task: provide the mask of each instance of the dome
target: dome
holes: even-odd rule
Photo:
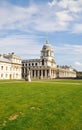
[[[53,49],[51,45],[51,44],[48,43],[48,40],[46,40],[46,44],[43,46],[42,50],[52,50],[53,52]]]
[[[51,44],[48,43],[48,41],[47,39],[45,45],[43,45],[41,52],[41,59],[45,58],[49,60],[53,60],[54,58],[54,51],[51,45]]]

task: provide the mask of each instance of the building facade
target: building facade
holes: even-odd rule
[[[22,62],[22,77],[25,79],[27,77],[28,73],[28,71],[30,71],[30,75],[32,79],[47,79],[62,78],[72,78],[76,77],[76,73],[72,67],[64,66],[58,66],[56,63],[54,56],[54,51],[52,47],[48,42],[48,41],[47,39],[45,45],[43,45],[41,52],[41,54],[40,59],[36,59],[24,60]]]
[[[0,79],[21,79],[22,77],[22,70],[21,72],[22,65],[21,61],[22,61],[20,57],[15,55],[14,53],[10,53],[6,54],[0,55]]]

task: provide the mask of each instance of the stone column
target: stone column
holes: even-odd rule
[[[36,70],[34,70],[34,78],[36,78]]]
[[[26,75],[25,69],[24,67],[24,79],[25,77],[25,73]]]
[[[32,70],[30,70],[30,76],[32,79]]]
[[[49,78],[51,78],[51,67],[49,70]]]
[[[54,77],[54,69],[53,71],[53,79]]]
[[[41,70],[41,79],[43,79],[43,70]]]

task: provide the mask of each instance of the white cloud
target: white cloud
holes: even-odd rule
[[[57,4],[56,0],[51,1],[53,2],[48,2],[48,5],[51,7],[55,6]]]
[[[37,40],[35,39],[37,39],[36,36],[28,35],[30,36],[25,35],[27,36],[23,35],[15,35],[11,36],[9,38],[9,36],[5,38],[0,39],[0,53],[3,53],[1,54],[5,53],[14,52],[19,55],[24,55],[27,56],[25,55],[30,54],[34,55],[39,54],[40,51],[39,51],[41,47],[41,46]]]
[[[82,33],[82,24],[74,24],[72,31],[74,33]]]
[[[33,16],[36,12],[37,14],[37,7],[34,5],[27,7],[24,8],[24,7],[17,6],[9,4],[8,5],[7,4],[5,8],[4,4],[0,9],[0,19],[1,17],[0,24],[0,29],[20,29],[18,30],[23,29],[27,26],[27,28],[32,21],[32,14]]]
[[[81,55],[82,53],[82,45],[77,45],[75,48],[75,53]]]
[[[57,45],[54,47],[57,53],[61,53],[61,52],[65,54],[76,55],[79,59],[80,56],[81,58],[82,50],[82,45],[74,44],[76,45],[67,44],[63,44],[65,45],[61,45],[57,46]],[[79,56],[79,57],[78,57],[78,56]]]
[[[56,1],[58,0],[52,0],[52,1],[48,3],[48,4],[53,11],[55,12],[57,21],[58,21],[58,23],[62,23],[63,20],[64,25],[66,25],[65,30],[69,30],[70,32],[77,33],[82,33],[82,26],[81,28],[82,24],[82,16],[81,18],[82,10],[82,1],[80,0],[62,0]],[[58,29],[59,32],[61,30],[62,24],[61,25],[60,30]],[[67,23],[67,25],[65,24]]]
[[[56,16],[58,21],[72,21],[73,19],[72,15],[71,17],[70,14],[69,15],[68,11],[58,11],[57,13],[56,11]]]
[[[71,12],[76,13],[82,11],[82,1],[80,0],[59,0],[61,1],[54,0],[50,1],[52,2],[48,2],[48,5],[51,7],[59,7],[59,8],[67,10]]]
[[[82,11],[82,6],[81,8],[82,2],[79,2],[82,0],[63,0],[59,2],[59,6],[65,9],[67,9],[72,12],[75,13]]]
[[[75,63],[76,66],[82,66],[82,63],[81,63],[77,61]]]
[[[0,30],[13,30],[17,29],[23,31],[37,31],[46,32],[65,31],[69,30],[73,32],[74,29],[76,28],[74,24],[78,24],[79,21],[82,22],[81,16],[82,6],[81,7],[82,3],[80,0],[76,1],[72,0],[63,0],[58,2],[57,0],[52,0],[52,2],[45,3],[39,4],[40,3],[36,4],[36,3],[25,7],[13,5],[6,2],[6,4],[0,5]],[[82,31],[77,31],[80,32]]]
[[[77,44],[73,45],[69,44],[60,45],[62,44],[58,45],[55,45],[54,47],[55,53],[55,57],[57,64],[62,65],[70,65],[77,70],[80,70],[78,71],[82,70],[82,62],[81,64],[82,58],[82,54],[81,56],[82,52],[82,45],[77,45],[79,44],[75,45]]]

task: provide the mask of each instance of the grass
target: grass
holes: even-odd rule
[[[82,130],[82,83],[81,79],[80,82],[76,80],[53,80],[49,81],[44,81],[40,82],[40,81],[31,82],[19,81],[18,83],[14,81],[13,83],[8,83],[4,82],[3,85],[1,80],[0,84],[0,130]]]

